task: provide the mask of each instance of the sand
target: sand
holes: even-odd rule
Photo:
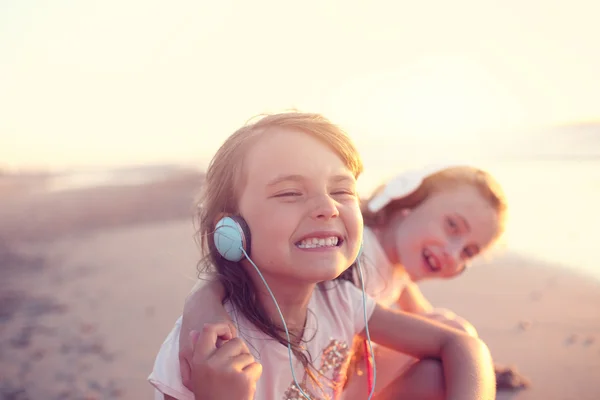
[[[151,195],[160,187],[129,189],[127,197],[120,193],[119,202],[97,200],[93,208],[87,207],[90,198],[98,199],[91,190],[60,194],[64,199],[81,196],[86,199],[84,213],[80,202],[51,201],[39,197],[17,202],[11,199],[11,210],[0,200],[3,212],[0,216],[0,302],[0,399],[151,399],[152,389],[146,380],[157,350],[179,315],[186,295],[194,283],[197,254],[187,202],[192,193],[189,185],[170,186],[169,195]],[[532,382],[527,390],[499,392],[497,399],[600,399],[600,282],[564,269],[508,253],[480,263],[459,279],[445,282],[426,282],[421,287],[434,305],[450,309],[471,321],[489,346],[497,364],[513,365]],[[41,222],[22,221],[20,229],[15,218],[32,214],[30,203],[54,215]],[[142,199],[143,217],[130,217]],[[62,221],[59,229],[53,232],[51,222]],[[166,207],[169,212],[155,213],[147,211]]]
[[[529,389],[513,393],[500,391],[497,399],[600,399],[600,283],[585,276],[575,274],[570,270],[510,254],[501,257],[478,265],[459,279],[448,282],[429,282],[422,285],[423,292],[433,303],[450,309],[469,320],[477,329],[480,335],[488,345],[497,364],[513,365],[532,382]]]

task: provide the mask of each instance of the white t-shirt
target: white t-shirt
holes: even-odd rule
[[[324,283],[315,289],[309,303],[309,310],[304,335],[307,340],[304,344],[313,362],[314,367],[328,379],[319,379],[325,393],[315,387],[307,376],[301,363],[294,356],[293,360],[295,374],[304,391],[314,399],[339,399],[341,392],[341,386],[345,380],[354,336],[365,328],[362,292],[349,281],[334,281]],[[265,400],[304,399],[295,387],[289,365],[288,348],[263,333],[246,320],[242,315],[227,304],[226,309],[236,325],[239,336],[245,341],[253,356],[262,366],[262,374],[257,385],[255,399]],[[178,354],[179,350],[178,343],[181,321],[181,316],[159,350],[153,370],[148,379],[156,389],[156,399],[161,399],[165,393],[180,400],[194,400],[193,393],[182,384]],[[369,320],[376,304],[372,298],[366,296],[366,315]]]

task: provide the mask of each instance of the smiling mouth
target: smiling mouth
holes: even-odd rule
[[[441,266],[438,260],[429,249],[425,248],[424,248],[422,252],[422,256],[426,265],[428,266],[428,268],[434,272],[437,272],[441,270]]]
[[[336,236],[330,236],[332,237],[320,238],[306,238],[301,241],[296,243],[296,246],[301,249],[327,248],[340,247],[343,242],[343,239]]]

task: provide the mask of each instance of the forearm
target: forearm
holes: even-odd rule
[[[446,387],[447,399],[454,400],[493,400],[496,396],[496,384],[493,363],[488,347],[479,339],[463,335],[458,335],[449,340],[443,347],[441,356],[443,365]]]
[[[495,380],[491,357],[486,345],[480,340],[438,322],[422,316],[393,310],[377,305],[370,318],[369,325],[370,336],[373,341],[383,346],[419,359],[430,358],[437,359],[442,362],[446,384],[448,399],[475,400],[493,400],[495,391]],[[365,335],[364,329],[360,336]]]
[[[431,320],[420,315],[391,309],[378,304],[372,314],[368,323],[371,339],[378,344],[419,359],[424,358],[441,358],[441,349],[452,330],[439,322]],[[365,329],[359,335],[365,338]]]

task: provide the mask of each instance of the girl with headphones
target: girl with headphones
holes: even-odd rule
[[[419,316],[396,311],[378,304],[364,293],[360,256],[363,226],[355,184],[363,166],[351,141],[340,129],[321,116],[313,114],[289,113],[267,116],[238,130],[219,149],[208,169],[198,213],[199,235],[204,253],[203,268],[224,290],[224,309],[236,329],[234,333],[228,323],[206,323],[200,332],[193,331],[190,336],[194,345],[189,379],[186,386],[180,374],[179,353],[180,318],[160,349],[150,378],[158,398],[195,399],[337,399],[342,398],[355,335],[364,338],[372,361],[373,353],[370,340],[424,361],[422,367],[443,369],[445,397],[449,399],[493,399],[496,394],[489,350],[479,339]],[[413,394],[400,391],[406,385],[393,385],[375,398],[403,395],[414,399]],[[373,385],[360,398],[373,398],[377,375],[377,365],[371,361],[369,372]],[[353,283],[351,279],[358,279],[362,290]]]

